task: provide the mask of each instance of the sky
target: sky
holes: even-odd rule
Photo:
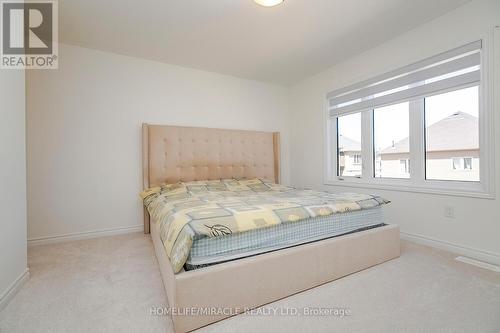
[[[459,111],[478,117],[479,101],[478,87],[476,86],[426,98],[425,102],[426,114],[426,125],[427,127],[452,114]],[[374,117],[375,139],[375,146],[376,150],[386,148],[392,145],[392,141],[397,142],[409,136],[409,102],[402,103],[375,109]],[[349,138],[357,141],[361,141],[361,117],[360,113],[353,114],[339,117],[339,134],[343,135]]]

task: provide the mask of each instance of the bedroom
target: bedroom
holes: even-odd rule
[[[0,332],[135,331],[181,332],[282,331],[459,331],[494,332],[500,330],[500,205],[495,191],[499,188],[499,116],[500,2],[491,0],[396,1],[308,1],[288,0],[266,8],[252,0],[107,2],[77,0],[52,2],[49,14],[35,6],[23,26],[35,40],[45,16],[52,14],[50,43],[53,63],[45,62],[39,67],[3,61],[0,71],[2,111],[1,120],[2,191],[0,229]],[[24,20],[15,6],[7,25],[4,16],[13,1],[2,1],[2,31]],[[3,34],[2,59],[10,52]],[[211,224],[201,222],[200,212],[211,216]],[[168,236],[187,241],[187,246],[169,241]],[[18,34],[13,30],[9,36],[10,47]],[[181,211],[174,222],[169,215]],[[167,227],[180,224],[180,231]],[[173,257],[182,259],[172,266]]]

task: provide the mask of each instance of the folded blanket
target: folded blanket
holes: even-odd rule
[[[347,193],[338,194],[308,190],[300,190],[290,187],[262,181],[258,179],[242,180],[225,179],[213,181],[198,181],[165,185],[148,189],[140,194],[151,216],[153,223],[159,223],[160,236],[175,273],[181,270],[187,259],[194,240],[206,237],[218,237],[267,227],[283,223],[291,223],[318,216],[323,216],[376,207],[390,202],[380,197],[365,194]]]

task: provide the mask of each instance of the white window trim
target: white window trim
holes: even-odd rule
[[[495,185],[494,172],[495,168],[493,114],[493,49],[493,30],[483,41],[481,56],[481,82],[479,86],[479,133],[480,155],[480,182],[426,180],[425,176],[424,117],[424,108],[418,104],[423,102],[422,97],[410,100],[410,158],[412,165],[410,179],[387,178],[374,178],[373,147],[372,142],[373,134],[372,119],[374,113],[370,110],[356,110],[361,113],[362,123],[362,177],[337,177],[337,142],[336,117],[330,117],[328,98],[325,100],[324,113],[324,184],[334,186],[375,189],[409,192],[471,197],[490,199],[495,199]],[[468,87],[466,86],[454,88],[450,91]],[[447,92],[441,90],[439,94]]]

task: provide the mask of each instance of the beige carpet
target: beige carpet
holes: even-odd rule
[[[264,310],[277,309],[281,312],[318,308],[348,308],[351,314],[345,317],[325,316],[264,315],[260,313],[253,315],[240,315],[204,328],[200,332],[433,332],[500,332],[500,274],[488,271],[455,261],[452,254],[403,241],[401,258],[377,266],[266,306]],[[157,264],[149,236],[133,234],[29,248],[29,263],[31,278],[0,315],[0,332],[172,332],[170,317],[150,315],[150,307],[166,307],[165,297]]]

